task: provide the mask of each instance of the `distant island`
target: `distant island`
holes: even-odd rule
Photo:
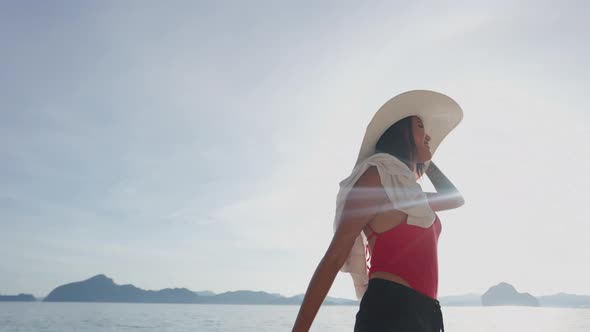
[[[155,291],[142,289],[132,285],[119,285],[102,273],[86,280],[71,283],[60,286],[51,291],[49,295],[41,301],[46,302],[108,302],[131,303],[183,303],[206,304],[242,304],[289,305],[300,305],[305,295],[302,294],[290,297],[259,291],[242,290],[216,294],[210,291],[202,291],[196,292],[183,288],[168,288]],[[575,307],[590,308],[590,296],[561,293],[545,296],[536,297],[528,293],[520,293],[510,284],[503,282],[491,287],[483,295],[471,294],[439,297],[439,301],[444,306],[510,306]],[[37,301],[33,295],[25,294],[17,295],[0,295],[0,301]],[[322,305],[358,305],[359,301],[339,298],[327,297]]]
[[[27,294],[21,294],[17,295],[0,295],[0,302],[32,302],[36,301],[35,297],[33,295]]]
[[[520,293],[511,285],[505,282],[502,282],[497,285],[490,287],[483,295],[471,294],[452,296],[447,296],[439,298],[440,303],[444,306],[512,306],[555,307],[569,307],[590,308],[590,296],[561,293],[552,295],[536,297],[528,293]]]
[[[510,284],[504,282],[492,287],[481,296],[482,306],[496,306],[505,305],[528,306],[539,306],[539,300],[530,294],[528,293],[520,293]]]
[[[287,297],[277,294],[244,290],[215,294],[211,292],[194,292],[184,288],[165,289],[156,291],[144,290],[132,285],[118,285],[111,279],[102,274],[83,281],[71,283],[57,287],[45,298],[43,302],[117,302],[140,303],[190,303],[213,304],[266,304],[277,305],[300,304],[302,300],[302,295]],[[323,305],[345,305],[356,304],[357,301],[327,297]]]

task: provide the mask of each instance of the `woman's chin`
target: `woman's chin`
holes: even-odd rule
[[[419,163],[422,163],[423,164],[428,162],[431,161],[432,157],[431,155],[427,156],[423,157],[425,158],[421,158]]]

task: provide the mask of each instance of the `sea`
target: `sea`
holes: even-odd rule
[[[299,308],[295,305],[222,305],[200,304],[139,304],[117,303],[56,303],[34,302],[0,302],[0,331],[15,332],[49,331],[56,332],[79,331],[95,332],[102,331],[148,331],[169,332],[248,331],[265,332],[290,331]],[[451,332],[503,332],[520,331],[543,332],[590,332],[590,308],[506,307],[443,307],[445,330]],[[357,310],[357,306],[322,306],[310,331],[322,332],[327,331],[352,331]]]

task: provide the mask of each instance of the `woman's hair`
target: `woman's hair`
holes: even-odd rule
[[[411,169],[411,165],[415,160],[417,152],[416,145],[414,140],[412,122],[412,116],[401,119],[388,128],[378,141],[376,145],[376,152],[387,153],[394,156],[404,163]],[[424,174],[424,163],[416,163],[416,167],[415,172],[419,178]]]

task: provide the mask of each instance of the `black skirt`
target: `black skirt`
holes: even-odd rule
[[[386,332],[390,331],[401,332],[438,332],[444,329],[441,309],[438,301],[407,287],[394,282],[382,279],[370,279],[368,288],[361,301],[354,328],[354,332]]]

